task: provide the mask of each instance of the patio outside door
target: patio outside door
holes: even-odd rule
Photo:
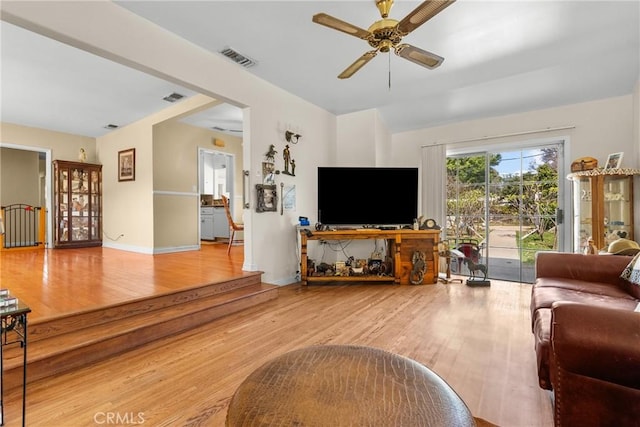
[[[448,177],[447,188],[447,215],[446,234],[451,248],[458,248],[470,261],[487,265],[488,278],[531,283],[534,281],[535,252],[542,250],[562,250],[563,246],[561,227],[562,216],[558,219],[560,197],[563,193],[563,174],[558,169],[562,164],[562,144],[557,144],[519,149],[468,154],[447,158]],[[453,271],[462,274],[468,274],[468,269],[463,260],[454,258]]]

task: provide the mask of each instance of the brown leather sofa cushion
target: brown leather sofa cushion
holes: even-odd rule
[[[622,287],[623,285],[620,275],[631,259],[629,256],[607,255],[590,255],[561,253],[561,258],[557,258],[558,253],[548,252],[538,252],[537,257],[546,258],[545,262],[536,262],[536,278],[547,277],[551,277],[580,280],[590,282],[595,282],[616,284]],[[597,262],[592,257],[598,257]]]
[[[612,308],[617,308],[629,311],[633,311],[638,303],[633,297],[621,289],[609,285],[610,291],[607,293],[596,293],[589,291],[580,291],[569,289],[562,287],[546,287],[536,286],[532,291],[532,306],[537,309],[542,308],[550,308],[555,301],[569,301]],[[596,285],[594,290],[599,291],[605,291],[597,286],[599,284],[585,283],[586,289],[591,285]]]

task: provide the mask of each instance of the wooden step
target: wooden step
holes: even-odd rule
[[[183,332],[231,313],[277,298],[278,286],[236,280],[234,284],[214,284],[194,290],[183,291],[170,295],[164,295],[104,309],[105,314],[93,309],[91,313],[81,313],[76,316],[67,316],[63,319],[50,319],[53,326],[42,324],[34,326],[39,332],[36,339],[32,339],[32,328],[29,324],[29,339],[27,357],[27,382],[35,381],[42,378],[85,366],[165,337]],[[22,350],[17,346],[4,348],[4,380],[6,389],[22,385]],[[86,323],[87,319],[95,320],[93,324]],[[119,318],[115,313],[123,314]]]
[[[205,284],[174,292],[131,300],[121,303],[100,307],[82,312],[62,315],[49,319],[41,319],[29,323],[28,333],[29,343],[89,327],[122,319],[126,317],[147,313],[214,295],[223,293],[244,287],[261,283],[261,272],[216,283]]]

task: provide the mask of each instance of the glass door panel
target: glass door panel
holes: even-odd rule
[[[489,278],[512,281],[533,282],[535,253],[541,250],[557,250],[559,246],[559,225],[556,219],[560,181],[557,169],[560,152],[559,145],[548,146],[511,151],[491,152],[448,158],[447,236],[453,249],[466,239],[475,239],[480,253],[479,257],[487,267]],[[484,182],[480,177],[484,173]]]

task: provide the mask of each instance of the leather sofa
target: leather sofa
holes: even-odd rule
[[[536,257],[536,280],[532,288],[531,302],[532,330],[534,335],[539,384],[544,389],[553,390],[555,426],[606,426],[640,426],[640,312],[635,311],[640,302],[640,288],[619,277],[631,260],[631,256],[603,255],[590,255],[550,252],[539,252]]]

